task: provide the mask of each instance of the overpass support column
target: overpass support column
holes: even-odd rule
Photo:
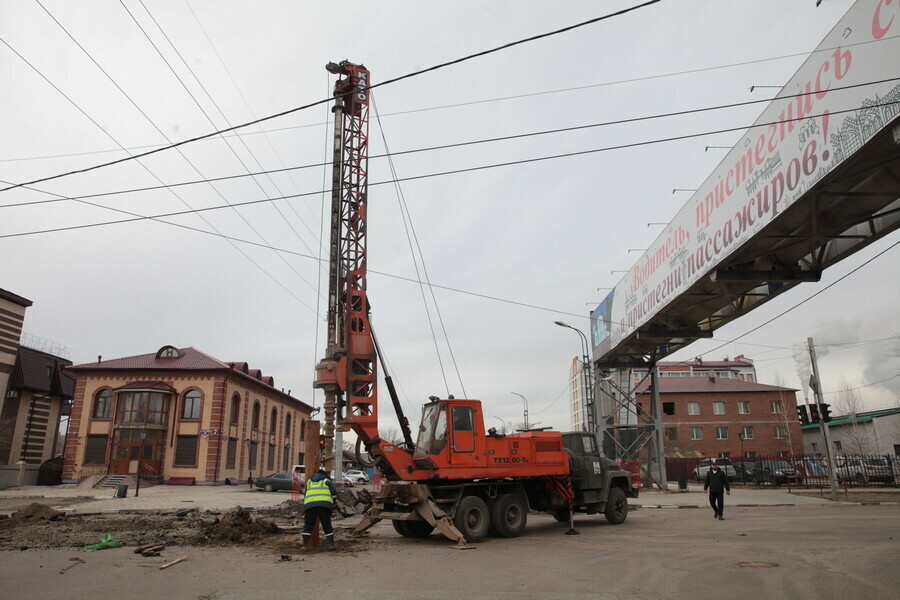
[[[658,367],[654,364],[650,371],[650,387],[652,400],[652,404],[654,427],[654,442],[653,446],[655,452],[651,453],[651,461],[654,453],[658,469],[657,476],[659,489],[664,490],[668,490],[664,448],[663,412],[659,392],[659,382]]]

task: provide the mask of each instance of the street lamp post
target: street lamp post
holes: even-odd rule
[[[141,463],[143,456],[144,441],[147,433],[146,430],[142,429],[139,434],[140,438],[139,456],[137,462],[137,469],[136,482],[135,497],[139,496],[140,485],[141,475]]]
[[[746,475],[745,460],[744,443],[745,435],[742,431],[738,434],[739,438],[741,447],[741,461],[742,479],[742,483],[746,484]]]
[[[510,392],[510,393],[518,396],[523,399],[524,405],[524,430],[529,430],[528,419],[528,410],[527,399],[522,395],[516,392]]]
[[[506,434],[505,423],[500,417],[494,416],[494,418],[497,418],[501,423],[501,434]]]
[[[596,427],[597,414],[594,408],[592,382],[589,352],[589,346],[586,336],[582,331],[563,322],[559,321],[554,321],[556,325],[573,330],[580,336],[582,344],[582,383],[585,406],[585,429],[589,431],[588,424],[593,420]]]

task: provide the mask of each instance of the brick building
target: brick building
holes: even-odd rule
[[[63,482],[77,482],[89,477],[97,481],[108,475],[135,475],[161,482],[188,482],[211,485],[244,481],[263,472],[286,471],[293,464],[303,464],[302,439],[305,424],[313,408],[275,387],[274,379],[242,362],[224,363],[194,348],[163,347],[154,353],[69,367],[76,377],[69,430],[65,448]]]
[[[662,406],[665,452],[666,458],[709,457],[727,456],[732,458],[765,456],[769,457],[799,455],[803,453],[803,441],[800,425],[796,418],[796,390],[733,378],[695,377],[660,377],[658,381]],[[646,381],[638,390],[637,400],[641,410],[649,410],[650,400]]]

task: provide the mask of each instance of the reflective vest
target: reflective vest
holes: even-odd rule
[[[318,481],[307,480],[304,504],[305,505],[315,502],[323,502],[333,503],[333,499],[330,490],[327,485],[329,480],[326,478]]]

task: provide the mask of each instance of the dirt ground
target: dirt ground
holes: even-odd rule
[[[333,600],[353,598],[376,600],[581,600],[646,599],[813,600],[894,600],[900,587],[900,572],[894,565],[900,530],[900,508],[892,505],[829,505],[728,508],[725,522],[712,519],[706,509],[643,509],[634,511],[622,525],[611,525],[601,517],[579,515],[574,523],[579,535],[565,535],[566,526],[545,515],[531,515],[524,536],[511,539],[490,538],[468,550],[455,550],[452,543],[436,534],[424,539],[401,538],[388,523],[378,523],[367,537],[350,541],[346,528],[357,519],[340,520],[338,551],[302,552],[288,531],[269,534],[270,540],[227,545],[170,546],[158,557],[146,558],[126,547],[83,553],[71,548],[0,552],[0,578],[3,598],[57,600],[104,597],[131,600],[170,598],[208,600]],[[156,524],[183,535],[185,529],[201,532],[203,527],[175,527],[180,522],[227,522],[224,514],[170,515]],[[263,511],[232,517],[239,523],[258,518],[281,522],[286,506],[282,512],[266,516]],[[69,517],[42,525],[69,527]],[[184,561],[164,570],[158,568],[183,557]],[[134,515],[131,519],[153,521],[146,515]]]
[[[239,507],[222,513],[192,509],[173,511],[161,511],[150,514],[142,512],[95,515],[69,515],[43,504],[33,503],[16,512],[9,518],[0,520],[0,551],[11,550],[17,551],[66,548],[76,550],[101,542],[107,534],[122,547],[139,547],[148,545],[218,547],[241,547],[269,554],[290,554],[296,551],[303,522],[303,512],[301,503],[289,500],[274,508],[249,510]],[[354,552],[360,549],[359,541],[348,537],[358,519],[342,519],[337,515],[334,523],[336,534],[343,541],[338,552]]]

